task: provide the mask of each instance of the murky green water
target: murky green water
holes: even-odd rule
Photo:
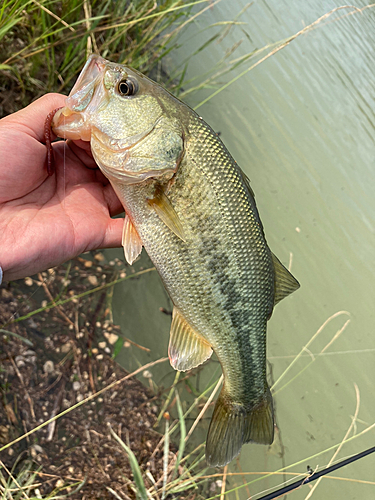
[[[293,273],[301,283],[301,289],[276,307],[268,329],[268,354],[272,367],[272,379],[276,380],[327,319],[340,311],[348,311],[332,319],[275,387],[276,417],[280,433],[272,450],[256,445],[244,445],[240,460],[243,472],[272,471],[311,456],[340,442],[347,433],[356,409],[356,385],[360,394],[358,418],[349,435],[359,434],[375,422],[375,266],[375,103],[374,99],[375,63],[375,12],[374,8],[349,16],[350,10],[341,10],[316,29],[296,39],[287,47],[238,80],[199,109],[201,115],[221,136],[229,150],[250,178],[270,248],[287,266],[291,259]],[[233,28],[222,42],[212,44],[190,63],[188,76],[201,74],[238,40],[244,39],[232,58],[288,37],[340,4],[336,1],[292,2],[270,0],[256,2],[238,19],[247,24]],[[170,303],[155,272],[117,288],[114,300],[114,310],[126,336],[151,349],[150,354],[131,347],[121,352],[121,361],[129,369],[166,355],[170,320],[159,308],[170,308]],[[175,54],[175,63],[191,52],[218,29],[207,32],[204,28],[216,22],[233,19],[246,2],[223,0],[205,13],[186,33],[180,54]],[[318,499],[369,499],[375,497],[375,486],[325,478],[312,495]],[[375,457],[370,456],[339,471],[333,475],[360,480],[375,481]],[[336,458],[343,458],[375,444],[375,428],[345,445]],[[307,464],[313,468],[329,463],[334,450],[291,468],[292,472],[305,472]],[[166,362],[154,372],[155,382],[166,386],[173,381],[174,373]],[[283,476],[256,482],[248,488],[252,495],[282,481]],[[224,72],[219,81],[223,84],[250,66],[248,62],[229,75]],[[213,91],[203,90],[187,100],[192,107]],[[310,490],[308,486],[289,495],[294,499],[306,498]],[[208,378],[217,365],[211,362],[204,370],[202,378]],[[229,480],[228,489],[242,483],[242,477]],[[349,318],[349,323],[341,334],[329,344]],[[240,498],[248,498],[247,490],[241,489]],[[360,1],[356,6],[364,7],[367,3]],[[137,266],[148,266],[143,259]],[[293,379],[305,367],[306,371]]]

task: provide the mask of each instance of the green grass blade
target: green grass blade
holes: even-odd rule
[[[162,496],[162,500],[164,500],[166,496],[166,489],[168,473],[168,469],[169,447],[169,421],[170,420],[166,419],[166,427],[164,441],[164,445],[163,466],[163,479]]]
[[[177,458],[173,474],[172,479],[176,476],[182,458],[184,453],[185,448],[186,428],[183,412],[179,395],[176,390],[176,400],[179,419],[180,425],[180,440]]]
[[[149,499],[144,482],[142,475],[142,472],[135,456],[131,449],[127,446],[115,432],[110,427],[110,432],[116,440],[126,452],[128,456],[131,469],[133,474],[137,497],[143,500],[149,500]]]
[[[29,340],[16,333],[12,332],[8,330],[2,329],[0,327],[0,333],[4,333],[3,334],[12,336],[19,339],[20,340],[31,347],[33,347],[34,346],[32,342]]]

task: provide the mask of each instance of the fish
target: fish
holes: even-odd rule
[[[58,110],[52,120],[52,129],[57,136],[67,139],[90,141],[93,156],[98,166],[111,183],[125,210],[122,244],[126,261],[132,265],[144,248],[154,264],[173,303],[173,310],[168,351],[171,366],[178,371],[186,371],[201,365],[215,353],[221,365],[224,381],[213,411],[206,442],[206,460],[209,466],[224,466],[238,455],[244,442],[271,444],[274,436],[274,413],[271,393],[267,382],[266,363],[266,329],[275,305],[299,287],[298,282],[268,247],[250,181],[232,157],[219,137],[199,115],[161,86],[141,73],[124,65],[114,63],[94,54],[89,57],[62,109]]]

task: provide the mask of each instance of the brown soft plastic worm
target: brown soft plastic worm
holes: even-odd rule
[[[45,142],[47,149],[47,171],[49,176],[53,175],[54,171],[53,158],[53,150],[51,140],[51,124],[54,116],[58,110],[63,107],[59,107],[50,112],[47,116],[45,121],[44,132],[45,138]]]

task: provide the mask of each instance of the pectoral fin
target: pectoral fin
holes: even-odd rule
[[[168,351],[170,362],[173,368],[179,371],[185,371],[200,365],[210,357],[213,351],[209,343],[204,340],[203,337],[196,333],[175,307],[173,313],[170,335],[170,339]]]
[[[122,244],[124,249],[124,253],[126,261],[131,265],[136,259],[140,254],[142,250],[142,243],[138,234],[127,213],[125,216],[123,229],[122,240]]]
[[[179,238],[183,241],[185,241],[183,228],[180,220],[177,214],[170,201],[160,186],[156,188],[154,197],[148,200],[149,205],[153,208],[159,217],[170,230]]]
[[[272,252],[272,257],[274,266],[275,274],[275,287],[274,306],[284,298],[299,288],[301,286],[298,282],[294,277],[283,265],[276,256]]]

